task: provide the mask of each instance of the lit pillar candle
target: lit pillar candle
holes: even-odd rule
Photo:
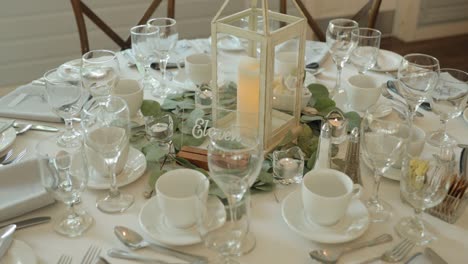
[[[259,128],[258,119],[259,111],[260,79],[260,65],[258,60],[254,58],[245,56],[240,61],[238,68],[238,76],[237,99],[237,109],[238,113],[237,122],[240,127],[247,127],[255,129]]]

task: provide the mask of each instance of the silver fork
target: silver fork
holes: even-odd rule
[[[72,257],[67,255],[61,255],[57,263],[58,264],[71,264],[72,262]]]
[[[2,157],[1,158],[0,164],[6,161],[11,157],[13,153],[13,149],[11,149]]]
[[[405,239],[396,245],[391,249],[385,252],[380,256],[367,260],[361,263],[362,264],[372,263],[373,262],[377,260],[382,260],[388,262],[393,262],[391,263],[397,262],[403,260],[405,256],[409,253],[414,246],[415,244],[410,241],[411,240]]]
[[[25,155],[27,151],[25,148],[24,150],[19,153],[16,157],[11,159],[12,160],[6,160],[6,159],[2,162],[0,163],[0,167],[3,166],[11,164],[14,164],[20,161]]]
[[[101,251],[102,250],[98,247],[93,245],[91,245],[86,252],[82,259],[81,264],[94,264],[94,263],[96,259],[99,255]]]

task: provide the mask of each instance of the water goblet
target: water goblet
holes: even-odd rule
[[[394,106],[384,103],[370,107],[364,116],[361,125],[361,147],[363,151],[364,157],[367,160],[374,172],[373,181],[373,192],[366,204],[372,222],[379,222],[386,221],[391,215],[391,206],[387,203],[378,198],[378,194],[381,178],[392,165],[402,158],[406,150],[406,146],[410,136],[410,127],[409,116],[405,109],[399,109],[397,114],[387,109],[393,109]]]
[[[158,44],[159,34],[159,28],[154,26],[146,25],[139,25],[131,28],[132,51],[135,57],[135,60],[139,68],[143,68],[143,78],[142,83],[144,88],[151,91],[154,90],[158,83],[150,74],[151,67],[151,63],[155,61],[156,55],[156,49]]]
[[[80,209],[76,209],[75,205],[81,194],[86,188],[89,177],[86,158],[83,151],[83,144],[75,144],[71,146],[64,146],[57,144],[59,137],[53,136],[39,142],[36,147],[36,155],[39,165],[39,172],[41,177],[41,181],[46,190],[54,195],[56,199],[65,203],[67,210],[65,214],[55,219],[54,230],[59,234],[70,237],[77,237],[84,233],[92,224],[94,220],[86,211]],[[82,139],[80,134],[79,138]]]
[[[435,239],[435,235],[427,230],[426,224],[421,219],[424,210],[438,205],[446,196],[453,178],[457,176],[457,171],[454,151],[453,150],[454,146],[449,142],[440,146],[435,152],[429,153],[427,152],[415,157],[409,155],[403,160],[402,167],[402,172],[400,184],[400,190],[403,197],[414,209],[415,215],[411,217],[402,218],[395,227],[396,231],[400,236],[420,245],[424,245]]]
[[[381,32],[378,30],[370,28],[356,28],[351,33],[354,37],[352,38],[357,38],[357,46],[352,52],[350,60],[358,70],[359,73],[362,74],[366,73],[367,71],[375,66],[379,53],[380,44],[381,36]]]
[[[415,53],[405,55],[400,63],[398,70],[398,78],[400,85],[398,85],[399,92],[403,97],[408,105],[411,114],[410,119],[412,120],[417,109],[422,102],[426,101],[429,94],[436,86],[439,78],[440,67],[439,62],[435,57],[429,55],[416,53]]]
[[[80,112],[84,103],[87,98],[87,93],[82,88],[81,84],[78,82],[64,80],[58,73],[57,69],[52,69],[45,73],[44,77],[45,83],[45,94],[49,105],[53,111],[65,121],[65,130],[57,139],[58,144],[64,147],[68,147],[81,146],[82,142],[82,138],[80,132],[73,127],[73,117]]]
[[[159,57],[161,74],[162,74],[162,78],[159,84],[159,87],[156,87],[153,91],[153,96],[160,98],[165,98],[168,94],[172,93],[176,93],[177,91],[169,89],[167,86],[166,73],[166,69],[167,63],[170,57],[170,53],[172,49],[176,46],[178,40],[178,36],[177,25],[176,20],[171,18],[156,18],[150,19],[147,23],[148,25],[156,27],[159,29],[159,38],[158,43],[156,47],[156,51]]]
[[[106,213],[117,213],[122,212],[129,208],[134,202],[134,197],[129,194],[124,194],[119,191],[117,186],[116,171],[117,162],[125,149],[128,149],[130,125],[129,109],[125,101],[119,97],[111,96],[95,97],[86,103],[82,112],[82,119],[81,124],[83,128],[85,147],[90,149],[86,151],[91,165],[96,161],[88,154],[92,151],[104,159],[108,173],[111,177],[110,184],[110,190],[106,196],[97,200],[97,208]]]
[[[331,91],[330,96],[333,97],[337,94],[343,93],[344,91],[341,87],[341,73],[343,68],[345,64],[348,60],[353,50],[356,46],[358,41],[357,39],[357,35],[353,35],[352,31],[358,28],[358,23],[353,20],[340,18],[338,19],[334,19],[329,22],[328,27],[326,33],[326,42],[329,48],[329,52],[331,55],[333,60],[337,67],[337,77],[335,87]]]
[[[84,90],[85,89],[93,96],[106,96],[110,95],[112,90],[117,84],[120,78],[120,68],[118,59],[116,53],[108,50],[93,50],[86,53],[82,56],[81,73],[81,79]]]
[[[226,196],[230,207],[233,208],[239,202],[240,202],[250,186],[254,183],[259,174],[263,160],[263,148],[257,131],[246,127],[233,126],[228,128],[222,129],[214,128],[209,132],[210,142],[208,146],[208,164],[210,172],[210,176],[223,192]],[[255,238],[250,231],[242,241],[238,254],[245,254],[251,251],[255,246]],[[231,212],[231,220],[235,219],[235,212]]]
[[[197,229],[202,240],[205,246],[216,251],[218,255],[217,259],[209,262],[216,263],[235,264],[239,263],[236,259],[243,246],[242,244],[249,232],[250,198],[248,189],[241,199],[233,204],[227,203],[225,199],[221,199],[215,195],[210,193],[206,197],[206,184],[202,183],[197,188],[197,199],[196,203],[197,221]],[[210,180],[205,179],[206,183]]]
[[[440,70],[440,74],[439,81],[435,89],[430,93],[431,105],[434,112],[438,114],[442,125],[441,129],[430,134],[427,140],[428,143],[434,146],[439,146],[445,143],[451,142],[456,143],[454,139],[447,133],[447,122],[452,119],[460,115],[465,108],[468,100],[468,73],[460,70],[447,68]]]

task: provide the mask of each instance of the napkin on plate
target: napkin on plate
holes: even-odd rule
[[[49,195],[42,185],[37,162],[35,158],[7,166],[0,167],[0,221],[2,221],[24,214],[50,204],[54,202],[54,200],[50,194]]]
[[[44,97],[45,87],[40,85],[26,84],[28,85],[21,86],[4,96],[0,100],[0,116],[2,117],[15,118],[38,121],[55,122],[62,122],[62,119],[54,113],[53,113]]]

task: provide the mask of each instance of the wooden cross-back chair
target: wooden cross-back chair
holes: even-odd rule
[[[375,26],[380,7],[382,0],[369,0],[352,18],[353,20],[360,21],[363,17],[367,15],[367,27],[371,28],[375,28]],[[310,27],[320,42],[326,40],[324,33],[316,21],[311,15],[305,6],[302,0],[296,0],[299,7],[304,14]],[[287,12],[287,0],[280,0],[280,12],[286,14]]]
[[[90,50],[87,30],[84,18],[84,14],[95,24],[110,38],[123,50],[131,47],[131,39],[130,35],[125,41],[112,29],[94,12],[81,0],[70,0],[72,6],[76,21],[78,29],[80,40],[81,49],[82,55]],[[146,23],[157,8],[161,4],[162,0],[153,0],[152,2],[143,15],[138,23],[138,25]],[[171,18],[175,18],[175,0],[168,0],[167,9],[167,16]]]

